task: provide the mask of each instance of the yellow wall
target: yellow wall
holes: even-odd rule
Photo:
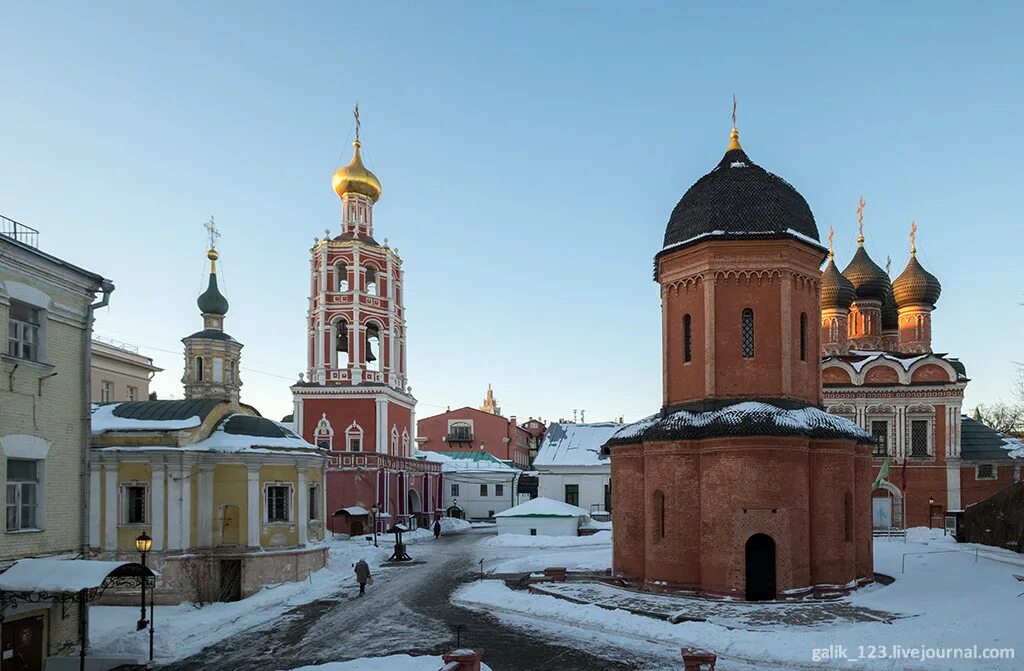
[[[325,491],[326,483],[324,482],[322,469],[318,468],[310,468],[308,471],[307,482],[307,486],[315,484],[319,485],[320,490],[319,499],[317,505],[319,509],[319,520],[310,522],[307,527],[307,536],[309,541],[318,540],[323,540],[325,537],[325,528],[324,523],[326,512],[323,508],[325,507],[323,495]]]
[[[151,506],[152,489],[151,480],[151,468],[149,463],[129,463],[121,462],[118,467],[118,497],[122,483],[135,482],[150,484],[150,520],[157,511],[152,511]],[[122,525],[118,523],[116,528],[117,538],[117,546],[119,550],[130,551],[135,551],[135,539],[144,531],[151,533],[152,525],[149,523],[141,525]],[[101,507],[101,534],[104,527],[105,509]],[[121,511],[120,501],[116,507],[119,523]]]
[[[218,464],[214,472],[214,488],[213,505],[215,518],[213,525],[213,545],[225,544],[222,537],[224,506],[229,505],[237,506],[239,511],[238,524],[238,544],[244,546],[248,544],[247,531],[247,470],[245,466],[240,464]]]
[[[264,485],[269,482],[284,482],[293,484],[293,492],[291,504],[291,509],[293,513],[293,520],[298,520],[297,499],[297,470],[294,466],[262,465],[260,472],[260,486],[261,508],[260,512],[261,534],[261,546],[266,548],[292,546],[298,543],[297,523],[267,525],[264,521]]]

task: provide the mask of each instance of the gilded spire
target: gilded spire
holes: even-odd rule
[[[834,258],[834,247],[833,243],[834,235],[834,227],[830,225],[828,238],[829,248],[829,258],[832,259]]]
[[[737,106],[736,95],[733,96],[732,115],[732,129],[730,135],[730,142],[726,151],[739,150],[743,150],[739,142],[739,133],[736,126],[737,112]]]
[[[916,221],[912,221],[912,224],[909,236],[911,242],[911,246],[910,250],[911,256],[916,256],[916,234],[917,230]]]
[[[375,175],[364,166],[360,153],[361,143],[360,136],[361,124],[358,104],[354,109],[355,127],[355,140],[353,144],[354,150],[352,159],[348,165],[337,170],[333,175],[332,182],[335,191],[339,197],[350,192],[358,193],[369,198],[375,203],[381,195],[381,184]]]
[[[209,235],[209,249],[207,253],[207,257],[210,262],[210,271],[213,275],[216,271],[215,263],[219,257],[216,248],[216,241],[221,235],[216,226],[212,214],[209,220],[204,226]]]
[[[206,314],[224,316],[228,310],[228,300],[219,292],[216,274],[216,265],[219,255],[215,247],[216,241],[220,234],[215,225],[212,215],[210,219],[204,226],[208,233],[210,246],[206,256],[210,262],[210,271],[208,287],[198,298],[197,304],[202,314]]]
[[[865,206],[865,202],[861,194],[857,208],[858,224],[858,228],[859,232],[857,242],[858,240],[858,246],[863,246],[865,239],[863,233],[863,211]]]

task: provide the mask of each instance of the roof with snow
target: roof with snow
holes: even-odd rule
[[[785,436],[799,436],[817,439],[846,439],[864,443],[872,443],[872,437],[850,420],[831,414],[812,406],[788,409],[766,402],[747,401],[726,405],[717,409],[701,411],[681,409],[664,415],[658,414],[625,426],[615,433],[605,444],[606,449],[614,445],[663,440],[696,440],[718,437]]]
[[[226,400],[208,399],[170,400],[139,401],[94,405],[92,412],[92,433],[96,435],[110,431],[161,431],[186,429],[199,426],[218,405],[230,403]]]
[[[586,510],[570,504],[543,497],[538,497],[506,510],[496,513],[494,517],[575,517],[588,516],[589,514]]]
[[[920,360],[932,357],[940,359],[949,364],[956,371],[960,381],[968,381],[965,366],[957,357],[951,357],[945,353],[936,353],[914,354],[868,350],[853,350],[849,354],[828,356],[823,359],[823,364],[833,360],[848,363],[858,374],[867,364],[880,360],[889,361],[902,367],[905,371],[909,371],[912,365]]]
[[[1024,441],[1006,435],[980,422],[966,416],[961,416],[961,458],[967,460],[976,460],[987,461],[1004,460],[1017,458],[1024,459]]]
[[[444,456],[447,460],[442,462],[442,471],[482,470],[501,471],[512,471],[517,470],[485,451],[466,451],[438,451],[437,454]]]
[[[107,578],[151,577],[157,574],[137,562],[73,559],[69,560],[28,558],[19,560],[0,575],[0,591],[31,593],[45,592],[50,594],[59,593],[78,592],[82,590],[99,588]]]
[[[616,423],[602,423],[579,424],[565,423],[554,423],[549,426],[534,461],[534,466],[591,466],[608,464],[601,458],[601,447],[624,425]]]

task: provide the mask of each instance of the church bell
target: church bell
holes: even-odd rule
[[[374,356],[372,344],[370,338],[370,333],[368,333],[366,341],[366,359],[367,363],[376,361],[378,357]]]
[[[348,341],[348,328],[343,328],[337,337],[337,351],[344,352],[349,352]]]

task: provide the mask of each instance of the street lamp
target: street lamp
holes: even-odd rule
[[[456,514],[453,516],[457,516],[457,512],[458,508],[457,501],[459,500],[455,496],[452,500],[452,504],[453,512]]]
[[[376,504],[372,505],[370,510],[372,517],[373,530],[374,546],[378,548],[377,533],[377,515],[379,510],[378,506]]]
[[[141,562],[144,568],[147,564],[147,555],[151,549],[152,545],[152,538],[144,531],[135,539],[135,545],[141,556]],[[146,579],[144,575],[141,579],[141,591],[140,618],[137,623],[137,630],[140,631],[146,628],[149,623],[146,617],[145,607],[146,605]]]
[[[934,504],[934,498],[930,496],[928,500],[929,506],[928,516],[929,522],[929,529],[932,529],[933,520],[932,507]]]

